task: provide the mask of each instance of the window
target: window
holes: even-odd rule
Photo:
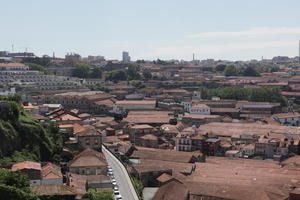
[[[90,139],[88,137],[85,141],[86,145],[90,145]]]
[[[98,139],[95,139],[94,142],[95,145],[98,145]]]

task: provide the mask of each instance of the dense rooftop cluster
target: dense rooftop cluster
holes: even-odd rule
[[[45,60],[15,58],[0,64],[0,79],[5,85],[0,95],[21,94],[22,98],[19,102],[22,123],[31,122],[39,125],[47,130],[44,134],[51,139],[44,144],[50,155],[55,155],[55,159],[46,159],[42,156],[25,157],[26,153],[20,153],[23,159],[15,159],[12,150],[0,155],[2,167],[28,175],[31,191],[40,198],[58,195],[71,199],[87,198],[93,188],[96,192],[115,191],[109,160],[104,152],[109,150],[125,169],[124,173],[129,174],[139,196],[155,200],[238,199],[281,200],[299,198],[300,178],[299,168],[300,140],[299,87],[300,89],[299,66],[294,59],[276,58],[269,60],[242,62],[216,61],[212,60],[184,62],[140,61],[131,63],[129,55],[125,53],[125,62],[106,61],[102,58],[83,59],[76,54],[67,55],[66,59],[49,58],[42,71],[34,64],[42,65]],[[6,128],[13,126],[14,121],[10,118],[1,128],[7,135],[12,133]],[[0,111],[6,111],[11,100],[4,98],[0,105]],[[58,138],[61,144],[58,149],[51,142]],[[6,136],[2,143],[11,142]],[[37,153],[34,147],[27,150]],[[124,180],[125,176],[114,174]],[[10,163],[3,164],[10,157]],[[51,134],[55,129],[57,134]]]

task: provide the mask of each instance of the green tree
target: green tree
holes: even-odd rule
[[[39,200],[39,198],[35,195],[31,193],[29,185],[29,180],[27,176],[18,172],[14,172],[9,170],[4,169],[0,169],[0,199],[11,200]]]
[[[206,99],[210,99],[214,96],[218,96],[222,99],[226,99],[245,100],[251,101],[266,102],[277,102],[282,104],[283,106],[287,104],[287,100],[281,95],[280,89],[276,88],[267,87],[255,88],[236,88],[226,87],[209,89],[204,87],[200,88],[202,98]]]
[[[31,70],[39,71],[44,73],[45,74],[49,74],[49,72],[46,67],[43,66],[39,64],[33,63],[25,63],[29,68]]]
[[[89,74],[90,70],[89,66],[86,64],[77,63],[76,65],[75,63],[75,68],[73,70],[73,76],[80,78],[87,78]]]
[[[112,200],[114,199],[114,195],[113,195],[112,191],[106,191],[100,192],[96,192],[96,190],[94,190],[90,189],[83,197],[82,200]]]
[[[89,78],[102,78],[102,69],[99,67],[96,67],[92,68],[91,72],[89,74]]]
[[[224,71],[224,75],[227,76],[236,76],[237,74],[237,70],[235,66],[233,65],[230,65],[226,66],[226,67]]]
[[[127,70],[128,80],[139,80],[141,78],[139,73],[138,72],[138,68],[136,66],[130,65]]]
[[[7,99],[2,101],[2,108],[0,114],[0,164],[6,166],[14,162],[26,160],[47,161],[53,160],[53,157],[59,155],[61,151],[62,146],[62,142],[59,138],[59,134],[52,128],[48,128],[39,122],[39,121],[28,116],[20,106],[18,97],[14,97],[10,97],[0,98],[1,99]],[[16,101],[9,101],[14,100]]]
[[[32,193],[27,191],[23,191],[23,190],[18,188],[6,185],[4,185],[0,184],[0,198],[4,200],[40,200],[36,195]]]
[[[259,74],[253,66],[247,66],[243,72],[243,75],[246,76],[259,76]]]
[[[143,77],[147,80],[151,79],[152,77],[151,71],[149,70],[144,70],[143,73]]]
[[[111,72],[107,79],[115,82],[123,80],[127,80],[127,75],[125,71],[123,70],[115,70]]]
[[[142,89],[140,88],[145,88],[146,87],[143,83],[143,82],[138,80],[134,80],[130,82],[130,86],[131,85],[137,88]]]
[[[26,57],[22,59],[22,62],[25,63],[32,63],[43,66],[44,67],[49,66],[50,62],[51,62],[50,58],[46,57],[33,57],[35,58],[30,57]]]
[[[4,169],[0,169],[0,184],[2,184],[12,186],[21,189],[28,189],[29,187],[29,180],[27,176],[18,172],[14,172],[9,170]]]
[[[142,195],[143,188],[144,188],[143,184],[140,180],[135,177],[132,177],[132,181],[134,186],[137,190],[140,196],[141,195]]]
[[[225,64],[220,64],[216,66],[215,69],[217,71],[223,72],[225,70],[226,66]]]

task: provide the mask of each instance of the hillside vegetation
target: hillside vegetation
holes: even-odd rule
[[[4,166],[8,166],[15,162],[27,160],[38,161],[59,161],[59,153],[62,148],[62,139],[58,132],[57,127],[53,124],[43,125],[37,120],[26,114],[20,105],[20,98],[17,96],[9,96],[7,97],[0,97],[0,165]]]

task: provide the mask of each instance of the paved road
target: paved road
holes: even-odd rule
[[[104,154],[109,165],[112,167],[114,176],[116,180],[119,187],[120,193],[122,197],[123,200],[139,200],[135,190],[133,186],[129,176],[125,168],[118,159],[103,146],[102,147],[102,151]]]

